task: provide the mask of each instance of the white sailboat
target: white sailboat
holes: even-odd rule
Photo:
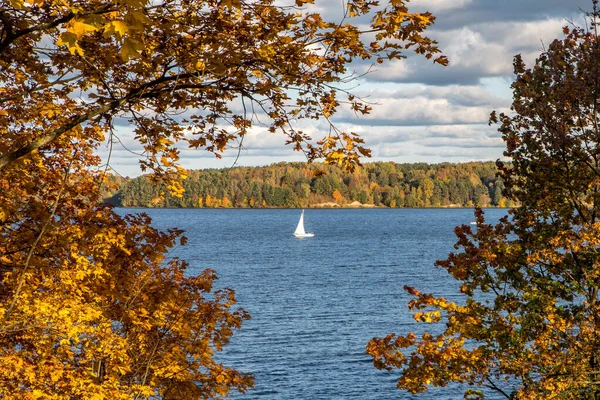
[[[294,236],[298,238],[303,238],[314,237],[314,233],[312,232],[306,232],[304,226],[304,211],[303,209],[297,226],[295,231],[294,232]]]

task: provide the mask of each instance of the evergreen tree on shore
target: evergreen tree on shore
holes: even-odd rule
[[[280,163],[264,167],[240,167],[218,170],[214,169],[189,171],[189,177],[182,183],[186,191],[181,198],[169,196],[159,200],[160,189],[144,176],[121,182],[117,195],[120,199],[114,204],[126,207],[236,207],[240,208],[341,206],[355,204],[391,207],[470,207],[478,205],[484,207],[505,207],[513,204],[500,194],[504,184],[496,176],[497,168],[493,162],[478,162],[459,164],[398,164],[390,162],[368,163],[352,172],[346,172],[339,168],[320,164],[292,163]]]

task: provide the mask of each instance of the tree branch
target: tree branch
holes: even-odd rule
[[[12,29],[12,21],[3,13],[0,19],[3,23],[5,27],[7,27],[5,39],[0,42],[0,54],[6,50],[15,40],[23,36],[39,31],[43,31],[54,28],[72,19],[77,16],[98,15],[107,13],[118,10],[110,5],[106,5],[100,8],[86,12],[78,13],[77,15],[71,12],[50,22],[42,23],[14,32]]]
[[[127,98],[123,98],[100,106],[85,113],[71,117],[68,122],[54,131],[41,137],[22,147],[14,151],[0,157],[0,171],[4,169],[7,165],[24,156],[52,142],[65,133],[82,123],[100,114],[116,109],[127,101]]]

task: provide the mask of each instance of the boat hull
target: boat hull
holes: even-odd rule
[[[300,234],[294,233],[294,236],[297,238],[303,238],[314,237],[314,233],[308,233]]]

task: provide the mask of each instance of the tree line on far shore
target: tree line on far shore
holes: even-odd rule
[[[190,170],[183,184],[185,191],[182,197],[160,196],[168,191],[152,182],[145,176],[130,178],[111,177],[117,189],[106,193],[106,201],[118,206],[132,207],[217,208],[271,208],[354,206],[397,207],[512,207],[512,202],[501,195],[505,184],[496,176],[497,168],[494,162],[447,163],[433,164],[422,163],[404,164],[389,162],[367,163],[350,174],[336,167],[315,163],[281,163],[261,167],[238,167],[227,169]]]

